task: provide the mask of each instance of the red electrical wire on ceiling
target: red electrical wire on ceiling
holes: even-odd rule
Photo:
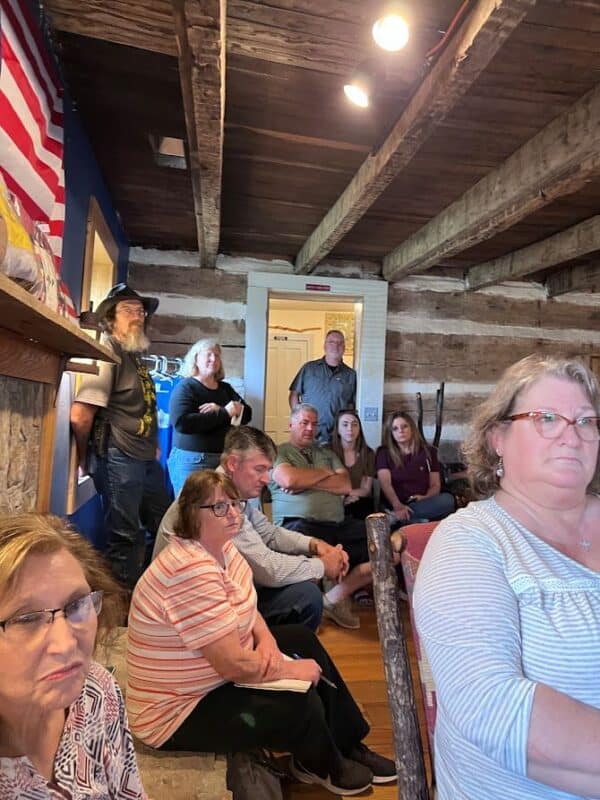
[[[464,0],[464,1],[449,24],[441,40],[425,54],[425,59],[430,60],[444,45],[447,41],[465,13],[470,3],[470,0]]]

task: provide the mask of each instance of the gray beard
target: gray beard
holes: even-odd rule
[[[123,337],[118,340],[122,348],[125,352],[140,353],[147,352],[150,347],[150,340],[142,329],[138,330],[131,330]]]

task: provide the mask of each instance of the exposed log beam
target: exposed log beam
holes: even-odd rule
[[[361,57],[349,32],[358,24],[334,22],[336,38],[324,39],[321,20],[296,12],[277,10],[277,18],[287,23],[297,18],[296,25],[289,28],[272,24],[274,12],[271,7],[246,0],[230,0],[229,5],[227,51],[263,60],[343,75],[349,74]],[[52,24],[56,30],[77,34],[174,56],[178,55],[173,26],[173,13],[171,0],[153,0],[152,5],[138,0],[45,0],[44,6],[50,14]]]
[[[342,194],[304,244],[296,258],[295,273],[308,274],[356,223],[393,179],[409,162],[439,124],[484,70],[504,42],[534,4],[536,0],[478,0],[473,9],[418,89],[380,148],[366,159]]]
[[[514,280],[537,271],[583,256],[600,249],[600,215],[594,217],[541,241],[496,259],[470,268],[466,276],[466,288],[472,290],[481,288],[507,280]]]
[[[173,56],[177,56],[177,47],[175,39],[172,4],[170,0],[154,0],[151,5],[141,0],[44,0],[44,8],[50,15],[52,26],[57,30],[103,40]]]
[[[594,263],[575,265],[548,276],[546,280],[546,286],[547,294],[549,298],[575,291],[600,292],[600,263]]]
[[[226,0],[173,0],[173,12],[179,52],[179,69],[186,122],[189,166],[192,181],[200,263],[204,267],[215,267],[219,241],[225,97],[225,34]]]
[[[589,92],[519,149],[497,169],[493,171],[386,257],[383,263],[383,274],[387,280],[396,280],[413,272],[423,272],[440,261],[492,237],[559,197],[575,192],[600,172],[600,85]]]

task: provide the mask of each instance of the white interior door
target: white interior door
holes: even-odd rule
[[[312,349],[312,337],[305,334],[277,334],[269,333],[268,346],[265,405],[265,420],[264,431],[278,444],[287,440],[289,427],[289,385],[302,365],[309,360]]]

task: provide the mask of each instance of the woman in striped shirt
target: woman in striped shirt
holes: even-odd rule
[[[245,504],[228,476],[211,470],[195,472],[187,478],[179,497],[179,524],[167,547],[155,558],[134,589],[129,617],[127,702],[133,731],[150,746],[173,750],[240,752],[262,747],[293,753],[292,772],[302,782],[319,784],[335,793],[354,794],[367,789],[371,783],[395,780],[394,763],[370,751],[361,741],[370,730],[337,670],[312,632],[303,625],[274,626],[270,631],[258,611],[251,570],[230,540],[239,532]],[[314,685],[306,692],[270,691],[235,684],[259,684],[285,678],[305,680]]]
[[[600,797],[600,499],[588,489],[597,471],[600,398],[596,379],[580,362],[531,355],[506,370],[491,396],[477,411],[465,449],[473,487],[481,499],[441,523],[430,540],[417,575],[415,598],[416,623],[430,662],[437,691],[438,711],[435,734],[435,762],[440,800],[520,800]]]

